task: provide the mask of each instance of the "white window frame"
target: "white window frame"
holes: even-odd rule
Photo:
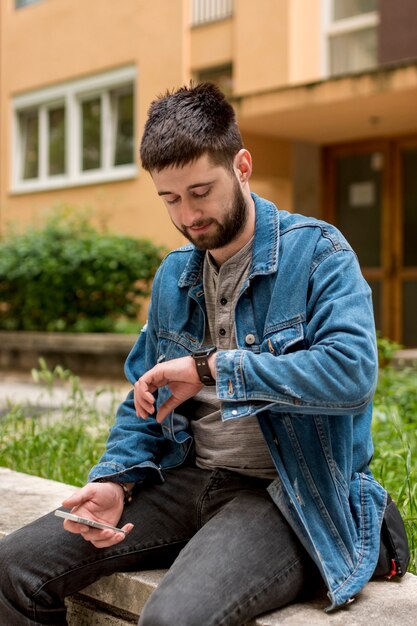
[[[135,95],[137,72],[136,67],[130,66],[81,79],[67,82],[16,96],[12,100],[12,168],[11,193],[25,193],[130,179],[138,175],[137,163],[112,166],[112,158],[113,124],[111,106],[111,92],[131,86]],[[102,161],[100,169],[82,171],[82,161],[81,138],[82,115],[81,106],[82,101],[95,96],[101,97],[102,111],[101,121]],[[19,115],[27,109],[37,109],[39,113],[39,176],[35,179],[22,179],[22,161],[24,157],[21,144]],[[65,107],[66,157],[66,173],[62,175],[48,175],[48,110],[60,105]],[[134,149],[134,159],[136,159],[136,149]]]
[[[234,0],[190,0],[191,24],[194,27],[229,18],[233,15]]]
[[[322,8],[322,35],[321,58],[322,77],[327,78],[332,77],[330,65],[330,39],[334,36],[351,33],[370,28],[377,27],[380,21],[379,12],[375,11],[335,21],[332,20],[332,12],[333,0],[321,0]]]

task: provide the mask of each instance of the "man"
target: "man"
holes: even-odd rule
[[[62,504],[79,515],[122,527],[127,535],[64,521],[50,515],[8,537],[0,546],[3,564],[0,608],[11,624],[65,624],[64,597],[114,571],[162,566],[171,568],[144,608],[139,625],[215,626],[244,624],[258,614],[284,605],[312,592],[321,578],[327,586],[331,609],[348,602],[372,576],[378,559],[381,520],[386,504],[386,491],[373,479],[368,466],[373,451],[370,432],[371,402],[377,377],[377,358],[370,292],[350,246],[335,228],[320,221],[284,212],[250,192],[251,154],[244,148],[231,106],[213,85],[203,84],[166,94],[151,105],[141,145],[142,165],[149,173],[174,225],[191,243],[168,255],[155,277],[148,321],[126,362],[126,375],[135,388],[120,407],[103,456],[91,471],[88,484]]]

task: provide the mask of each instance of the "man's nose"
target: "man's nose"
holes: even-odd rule
[[[201,211],[192,199],[184,199],[181,204],[181,221],[184,226],[190,227],[196,220],[200,219],[201,215]]]

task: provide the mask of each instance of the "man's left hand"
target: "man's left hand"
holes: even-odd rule
[[[159,409],[156,418],[158,422],[162,422],[175,408],[198,393],[203,386],[198,376],[194,361],[191,356],[188,356],[171,360],[158,364],[144,374],[134,385],[134,399],[136,414],[141,418],[145,419],[154,413],[154,406],[155,400],[153,393],[159,388],[166,385],[169,387],[172,395],[168,399]],[[213,357],[212,359],[211,369],[214,369]]]

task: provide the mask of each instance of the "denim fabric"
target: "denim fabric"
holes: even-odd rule
[[[380,528],[386,503],[386,492],[373,478],[368,466],[373,453],[370,430],[371,404],[377,377],[377,355],[370,289],[363,278],[354,252],[336,228],[321,221],[277,210],[273,204],[253,194],[256,208],[256,222],[251,269],[236,306],[235,316],[236,350],[219,351],[217,355],[217,396],[222,402],[222,420],[239,419],[256,414],[277,470],[277,478],[270,490],[271,496],[318,566],[329,590],[330,609],[345,603],[370,579],[378,559]],[[203,253],[189,244],[167,256],[155,277],[148,321],[126,362],[126,375],[132,383],[157,362],[183,356],[204,346],[206,320],[202,271]],[[90,474],[90,480],[108,476],[110,480],[142,481],[149,472],[160,476],[160,468],[175,467],[184,462],[192,444],[187,420],[180,407],[159,426],[152,417],[144,422],[136,418],[131,393],[120,407],[104,456]],[[171,392],[165,387],[157,391],[157,406],[164,402]]]
[[[143,486],[124,513],[123,522],[133,522],[136,526],[123,542],[111,548],[97,549],[77,535],[64,531],[61,520],[51,514],[16,532],[0,542],[0,624],[6,626],[66,625],[64,598],[90,584],[98,578],[115,572],[155,567],[172,567],[145,607],[140,620],[140,626],[157,626],[177,624],[183,626],[240,626],[260,613],[284,605],[317,588],[317,571],[312,561],[267,493],[268,481],[246,477],[224,470],[206,471],[191,466],[177,470],[167,470],[164,484]]]

